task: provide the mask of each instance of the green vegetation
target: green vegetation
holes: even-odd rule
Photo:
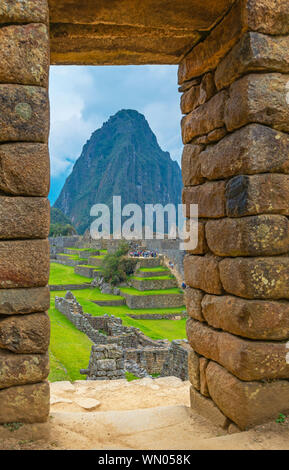
[[[50,285],[71,284],[76,284],[87,283],[93,280],[79,275],[74,273],[74,267],[66,266],[61,264],[55,263],[51,263],[50,268],[50,274],[49,283]]]
[[[171,271],[165,266],[157,266],[159,267],[143,268],[139,268],[138,271],[141,272],[154,272]]]
[[[147,295],[164,295],[179,294],[184,292],[180,289],[178,288],[164,289],[156,290],[152,290],[140,291],[132,287],[121,287],[121,292],[132,295],[140,296]]]
[[[77,234],[76,230],[73,226],[69,218],[58,209],[56,208],[51,208],[51,215],[50,230],[49,235],[50,237],[63,236],[68,236]]]
[[[135,380],[137,380],[140,378],[138,377],[133,374],[129,372],[126,372],[125,375],[128,382]]]
[[[125,257],[129,250],[129,245],[125,242],[120,242],[119,246],[115,253],[110,253],[105,256],[102,265],[102,271],[103,277],[105,281],[110,283],[115,286],[122,282],[126,281],[129,275],[133,274],[135,267],[136,261]]]
[[[148,277],[143,277],[131,276],[130,279],[134,279],[139,281],[156,280],[170,280],[174,278],[174,276],[172,275],[166,275],[162,276]]]
[[[51,337],[50,348],[51,370],[48,378],[50,381],[67,380],[73,381],[85,378],[79,372],[80,369],[87,368],[89,361],[91,347],[92,343],[86,335],[75,328],[73,324],[63,315],[55,309],[54,304],[55,295],[58,295],[57,291],[51,295],[51,304],[49,312],[51,323]]]

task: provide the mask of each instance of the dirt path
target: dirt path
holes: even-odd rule
[[[13,431],[6,427],[0,426],[0,449],[98,449],[102,450],[117,449],[263,449],[289,449],[289,424],[270,423],[246,432],[229,435],[189,409],[189,382],[184,382],[174,377],[154,379],[143,379],[131,382],[123,380],[115,381],[78,381],[72,384],[68,382],[58,382],[51,384],[51,415],[48,423],[39,425],[25,425]]]

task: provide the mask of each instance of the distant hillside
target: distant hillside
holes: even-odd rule
[[[134,110],[121,110],[104,123],[102,127],[94,132],[88,142],[84,145],[81,155],[75,164],[72,173],[67,179],[54,207],[59,209],[70,218],[79,233],[83,233],[91,225],[90,209],[96,203],[103,203],[112,207],[112,195],[121,196],[123,205],[130,203],[138,203],[142,208],[145,204],[163,204],[172,203],[177,204],[181,202],[182,179],[179,165],[172,160],[169,153],[163,151],[158,144],[156,137],[150,128],[148,123],[143,115]]]
[[[76,229],[72,226],[71,220],[57,208],[51,208],[51,212],[50,231],[49,235],[50,237],[61,236],[65,236],[77,234],[77,233]]]

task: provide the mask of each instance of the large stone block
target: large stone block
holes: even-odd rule
[[[182,174],[183,182],[184,186],[189,186],[201,184],[205,181],[201,174],[201,160],[198,158],[204,147],[205,146],[187,144],[184,147],[182,155]]]
[[[35,313],[28,315],[9,316],[0,320],[0,348],[7,349],[15,353],[27,354],[35,353],[37,354],[46,352],[49,346],[50,332],[50,323],[48,315],[44,313]]]
[[[10,24],[11,23],[35,23],[42,22],[46,23],[48,20],[48,0],[43,0],[2,0],[0,6],[0,23]]]
[[[47,26],[40,24],[31,24],[27,25],[12,25],[0,28],[0,54],[1,58],[0,67],[0,83],[12,83],[28,85],[35,85],[46,86],[48,81],[48,74],[50,62],[49,59],[49,36]]]
[[[5,350],[0,350],[0,389],[18,385],[22,385],[40,382],[46,379],[49,373],[49,357],[48,353],[44,354],[15,354]]]
[[[234,422],[243,430],[271,420],[275,420],[279,413],[283,413],[287,414],[289,410],[289,382],[286,380],[282,380],[270,382],[244,382],[240,380],[219,365],[211,361],[206,370],[206,374],[209,392],[215,403],[224,414]]]
[[[258,298],[261,299],[284,299],[289,298],[289,257],[286,256],[282,257],[274,256],[276,257],[240,258],[228,258],[220,261],[219,266],[221,282],[224,288],[228,293],[250,299]]]
[[[206,322],[214,328],[223,330],[242,337],[258,340],[287,340],[289,336],[289,302],[285,301],[259,300],[249,300],[227,295],[223,296],[205,295],[201,301],[202,315]],[[195,316],[191,315],[194,319],[199,319]]]
[[[188,249],[191,247],[187,244],[186,251],[187,253],[192,254],[205,254],[208,250],[208,248],[205,235],[205,221],[201,220],[198,219],[198,221],[187,219],[186,222],[186,230],[189,235],[190,233],[190,238],[186,239],[185,242],[189,244],[191,238],[193,242],[194,235],[191,234],[193,227],[191,224],[193,223],[195,228],[195,223],[199,224],[198,225],[197,227],[198,231],[198,239],[196,248],[192,249]]]
[[[249,176],[245,175],[236,176],[229,181],[226,186],[226,212],[229,217],[239,217],[264,213],[289,215],[289,175],[277,174],[268,173],[268,174],[253,175]]]
[[[193,385],[195,389],[200,390],[200,370],[199,357],[197,353],[191,348],[190,348],[188,356],[188,376],[191,383]]]
[[[218,25],[213,29],[205,40],[195,46],[190,53],[185,56],[179,66],[178,79],[179,85],[192,78],[200,76],[206,72],[214,69],[222,58],[229,52],[232,47],[238,40],[246,29],[247,25],[242,23],[242,11],[244,2],[241,0],[234,5],[230,11]]]
[[[196,412],[211,422],[216,426],[225,429],[227,429],[230,423],[229,419],[221,412],[211,399],[207,398],[201,394],[192,386],[190,388],[190,396],[191,408]]]
[[[29,423],[44,422],[48,419],[50,403],[50,394],[48,381],[36,384],[11,387],[0,390],[0,400],[1,404],[0,411],[0,423],[10,423],[14,422]]]
[[[184,270],[185,282],[191,287],[196,289],[200,289],[206,292],[214,294],[222,294],[222,288],[218,265],[218,258],[210,255],[200,256],[196,256],[186,255],[184,259]]]
[[[0,196],[0,239],[12,239],[47,238],[49,234],[50,216],[50,205],[48,200],[44,198],[30,197],[22,197]]]
[[[200,373],[200,393],[205,396],[207,397],[211,396],[209,394],[206,377],[206,369],[209,362],[208,359],[204,358],[205,357],[200,357],[199,361]]]
[[[6,315],[25,314],[37,312],[47,311],[50,306],[50,294],[49,287],[40,287],[42,288],[20,289],[0,289],[0,314]]]
[[[287,85],[289,81],[289,75],[274,73],[260,74],[256,73],[247,75],[233,83],[230,87],[230,98],[226,101],[224,121],[229,132],[253,122],[268,125],[278,130],[288,132],[289,130],[289,107],[286,101],[286,95],[288,91]]]
[[[185,292],[185,302],[188,315],[195,319],[200,321],[204,321],[204,318],[202,314],[202,308],[201,304],[204,294],[201,290],[196,289],[189,287],[187,287],[184,292]]]
[[[228,98],[228,93],[224,90],[212,97],[209,101],[195,109],[195,110],[183,117],[181,124],[182,132],[182,136],[184,144],[188,143],[194,138],[210,132],[217,128],[221,128],[224,124],[225,105]]]
[[[190,204],[198,204],[198,216],[201,218],[220,218],[226,216],[225,205],[225,181],[219,181],[217,182],[208,182],[197,186],[184,188],[183,193],[183,202],[186,206],[186,217],[190,218]]]
[[[289,33],[289,13],[287,0],[238,0],[233,6],[227,15],[217,25],[210,33],[205,40],[196,45],[184,58],[180,64],[178,77],[179,79],[179,84],[203,74],[208,71],[215,69],[220,62],[242,36],[247,31],[256,31],[271,35],[284,35]]]
[[[265,126],[258,124],[250,124],[224,137],[221,141],[214,145],[209,146],[197,156],[201,170],[198,167],[198,177],[201,181],[201,177],[211,180],[222,179],[241,174],[254,174],[270,172],[277,173],[289,173],[289,144],[288,135]]]
[[[27,142],[47,142],[49,129],[49,112],[48,93],[47,89],[40,87],[17,85],[0,85],[0,142],[18,141]]]
[[[289,36],[281,36],[275,37],[253,32],[248,32],[234,47],[218,66],[215,75],[215,80],[218,90],[228,86],[241,76],[247,73],[257,71],[263,71],[289,73]]]
[[[217,362],[241,380],[248,381],[257,380],[276,379],[280,378],[289,379],[289,364],[286,363],[286,354],[288,351],[286,348],[286,343],[257,341],[248,340],[238,337],[226,332],[218,331],[203,323],[189,318],[187,321],[187,334],[190,345],[197,353],[207,358]]]
[[[289,251],[289,223],[287,217],[280,215],[261,215],[257,216],[238,218],[226,218],[218,220],[211,220],[206,223],[206,237],[209,248],[215,254],[219,256],[259,256],[284,254]]]
[[[181,98],[181,110],[183,114],[187,114],[192,111],[199,106],[205,103],[216,93],[216,90],[213,73],[208,73],[203,76],[200,84],[192,86],[189,90],[184,93]]]
[[[15,143],[11,144],[4,144],[0,145],[0,190],[8,194],[30,196],[48,196],[50,181],[50,168],[48,146],[45,144],[36,143],[32,144],[28,143]]]
[[[49,244],[48,240],[27,240],[23,241],[0,241],[0,289],[23,287],[43,287],[47,285],[49,276]]]

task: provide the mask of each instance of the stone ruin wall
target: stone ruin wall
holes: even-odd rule
[[[125,379],[125,373],[124,366],[125,368],[123,349],[115,344],[107,344],[105,345],[92,345],[91,352],[89,362],[88,369],[84,370],[80,370],[81,374],[87,375],[87,380],[114,380]]]
[[[187,323],[187,333],[190,344],[195,352],[190,354],[191,403],[193,407],[224,427],[228,425],[228,418],[244,429],[277,417],[279,413],[289,411],[289,366],[286,362],[286,342],[289,336],[289,227],[289,99],[289,1],[236,1],[231,10],[209,35],[184,58],[179,67],[182,118],[182,137],[185,145],[182,158],[183,200],[185,204],[199,204],[199,240],[197,248],[186,255],[184,262],[185,281],[189,287],[186,291],[187,310],[190,317]]]
[[[95,370],[99,367],[93,363],[99,357],[94,352],[96,347],[102,347],[110,345],[119,348],[123,351],[125,361],[131,361],[145,370],[149,374],[158,374],[166,376],[174,375],[186,381],[188,377],[188,355],[187,351],[189,346],[184,340],[178,340],[170,343],[166,340],[153,340],[144,335],[139,329],[132,327],[126,327],[122,325],[122,320],[113,316],[107,315],[96,317],[90,315],[83,312],[82,306],[78,303],[72,294],[68,292],[65,298],[55,297],[55,308],[64,315],[67,319],[73,323],[76,328],[86,334],[94,344],[92,348],[88,371],[88,377],[96,376]],[[103,372],[99,375],[104,378],[111,375],[105,375]],[[110,376],[115,378],[114,373]]]

